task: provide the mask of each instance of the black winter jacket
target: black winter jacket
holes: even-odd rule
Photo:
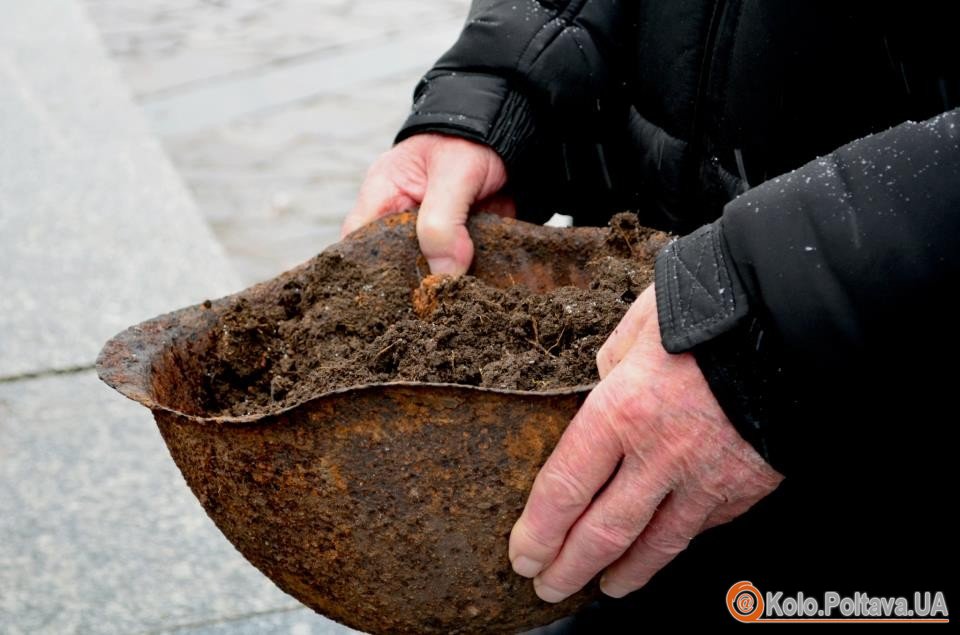
[[[686,234],[662,252],[657,263],[657,298],[664,343],[670,352],[693,351],[722,404],[741,431],[788,477],[766,517],[781,532],[818,529],[798,520],[795,505],[815,504],[828,518],[875,517],[885,508],[884,527],[894,533],[903,512],[889,508],[901,493],[915,509],[941,501],[928,491],[917,495],[919,481],[946,495],[940,454],[958,417],[948,400],[953,376],[933,368],[944,359],[955,362],[953,294],[960,279],[960,109],[960,52],[954,3],[888,3],[763,0],[474,0],[463,34],[416,87],[414,107],[397,140],[426,130],[457,135],[490,145],[504,158],[521,218],[541,221],[554,212],[571,213],[578,224],[604,224],[612,212],[633,208],[645,223]],[[872,485],[855,503],[824,498],[817,488],[837,487],[838,481]],[[799,550],[783,586],[790,588],[805,565],[823,561],[823,548]],[[921,578],[936,567],[925,560],[910,559]],[[865,573],[874,563],[866,546],[857,561]],[[868,544],[862,525],[846,538]],[[944,527],[923,529],[934,542]],[[769,524],[752,539],[769,540]],[[831,582],[813,577],[814,589]]]

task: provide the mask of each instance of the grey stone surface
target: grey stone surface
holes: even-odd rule
[[[377,90],[360,91],[364,98],[349,94],[330,95],[276,110],[249,115],[197,133],[165,137],[165,145],[199,201],[207,218],[246,283],[266,279],[310,257],[338,239],[340,222],[352,206],[367,167],[391,142],[404,117],[417,71],[377,84]]]
[[[229,0],[83,0],[109,49],[140,103],[152,116],[163,143],[246,285],[270,277],[312,256],[337,239],[341,221],[352,206],[365,171],[378,154],[387,149],[409,108],[413,89],[422,72],[453,43],[466,15],[469,0]]]
[[[288,63],[319,58],[344,51],[358,51],[399,38],[414,36],[445,28],[454,28],[464,21],[469,0],[255,0],[82,0],[98,27],[109,50],[119,62],[135,94],[139,97],[169,95],[230,77],[267,73]]]
[[[187,488],[168,453],[147,410],[118,396],[98,381],[93,371],[0,384],[0,632],[5,634],[128,633],[165,632],[182,627],[187,633],[349,633],[347,629],[303,609],[247,563],[219,533]]]
[[[427,70],[425,61],[443,51],[455,38],[456,33],[446,29],[438,29],[390,42],[370,44],[358,50],[339,51],[316,58],[312,57],[287,63],[268,72],[260,72],[225,78],[196,87],[188,91],[176,91],[171,94],[157,96],[143,100],[143,106],[156,131],[163,135],[184,134],[199,131],[247,115],[311,98],[350,90],[403,73],[418,71],[420,75]]]
[[[90,364],[105,339],[131,324],[167,310],[239,288],[226,259],[160,147],[151,134],[98,41],[96,33],[73,0],[0,1],[0,169],[0,377]]]

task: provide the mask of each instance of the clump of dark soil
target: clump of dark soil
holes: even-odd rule
[[[638,226],[634,215],[622,214],[614,218],[605,254],[588,263],[589,288],[567,286],[536,294],[521,285],[504,288],[493,287],[469,275],[458,278],[428,276],[414,289],[405,274],[390,265],[363,266],[327,252],[312,260],[263,304],[237,298],[222,317],[215,339],[203,359],[205,383],[203,391],[204,408],[211,414],[244,415],[290,406],[331,390],[364,384],[397,381],[439,382],[522,390],[543,390],[592,384],[598,380],[594,355],[639,293],[653,280],[652,253],[635,250],[653,231]]]

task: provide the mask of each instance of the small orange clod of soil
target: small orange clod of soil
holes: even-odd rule
[[[412,303],[414,311],[421,319],[425,319],[434,313],[438,305],[439,301],[438,297],[441,287],[448,281],[453,278],[446,274],[432,274],[423,278],[418,288],[412,290]]]

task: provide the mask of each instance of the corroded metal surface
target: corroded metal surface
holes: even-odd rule
[[[507,535],[521,510],[532,479],[582,399],[576,394],[548,396],[510,395],[445,386],[370,386],[315,401],[256,423],[208,425],[171,413],[160,413],[156,421],[184,477],[217,525],[249,560],[287,592],[323,614],[359,629],[377,633],[453,632],[513,632],[560,618],[584,600],[582,595],[555,607],[537,600],[529,581],[512,573],[507,557]]]
[[[402,383],[361,386],[324,394],[290,408],[241,417],[207,417],[199,406],[199,358],[231,297],[207,305],[187,308],[130,328],[107,343],[97,363],[101,378],[125,395],[151,408],[174,460],[210,517],[245,557],[289,593],[317,611],[353,627],[375,633],[471,633],[514,632],[544,624],[572,612],[596,594],[595,585],[556,606],[538,601],[529,581],[513,574],[507,556],[507,538],[535,475],[587,394],[589,387],[535,393],[438,384]],[[548,228],[478,215],[469,227],[477,247],[473,274],[497,286],[523,283],[539,291],[566,284],[585,284],[584,264],[603,244],[606,230]],[[417,251],[412,213],[385,218],[330,248],[355,261],[389,261],[411,272],[411,284],[427,270]],[[238,294],[250,296],[267,292],[264,284]]]

